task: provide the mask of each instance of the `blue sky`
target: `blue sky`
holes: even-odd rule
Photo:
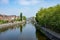
[[[0,14],[13,15],[19,15],[21,11],[23,14],[24,15],[28,17],[35,16],[36,13],[40,8],[45,7],[45,8],[48,7],[53,6],[59,4],[60,4],[60,0],[0,0]]]

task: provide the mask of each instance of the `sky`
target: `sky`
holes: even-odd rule
[[[56,6],[54,5],[60,4],[60,0],[0,0],[0,14],[9,15],[18,15],[16,16],[20,15],[21,11],[22,12],[24,16],[28,17],[35,16],[39,9],[40,11],[40,8],[46,8],[52,6]]]

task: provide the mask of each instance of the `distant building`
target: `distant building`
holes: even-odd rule
[[[19,16],[13,15],[8,15],[10,16],[6,15],[1,15],[0,13],[0,20],[4,20],[9,21],[19,18]]]
[[[1,14],[0,16],[0,20],[2,20],[3,16]]]
[[[19,19],[20,17],[21,16],[16,16],[15,20],[16,19]]]

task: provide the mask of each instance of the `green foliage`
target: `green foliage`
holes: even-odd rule
[[[13,20],[15,21],[21,21],[21,19],[19,18],[15,19]]]
[[[26,20],[26,17],[21,15],[23,14],[21,12],[20,14],[20,18],[14,19],[14,21],[19,21]]]
[[[9,21],[1,20],[0,19],[0,24],[7,23]]]
[[[26,17],[25,16],[21,17],[24,19],[22,20],[26,20]]]
[[[53,7],[45,8],[43,9],[42,7],[40,11],[38,11],[38,13],[36,15],[36,21],[42,26],[43,26],[53,29],[51,30],[55,30],[60,31],[60,5],[57,5]]]

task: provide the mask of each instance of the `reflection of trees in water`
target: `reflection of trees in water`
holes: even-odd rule
[[[15,28],[15,24],[14,26],[11,26],[0,28],[0,33],[7,31],[7,30]]]
[[[23,30],[23,27],[25,27],[26,23],[21,24],[19,26],[21,34]]]
[[[4,27],[0,28],[0,33],[4,32],[10,29],[11,29],[11,30],[15,28],[19,28],[20,27],[20,31],[22,32],[23,25],[25,27],[26,24],[24,23],[25,24],[20,24],[22,25],[18,24],[13,26]],[[20,25],[21,26],[19,26],[19,25]]]
[[[38,40],[51,40],[49,39],[40,31],[40,27],[39,29],[38,27],[35,23],[36,32],[36,36]]]
[[[20,27],[20,31],[22,34],[23,25],[21,23]]]
[[[1,30],[0,28],[0,33],[3,32],[4,32],[8,30],[8,28],[2,28]]]
[[[41,31],[36,30],[36,36],[38,40],[49,40],[45,35],[40,32]]]

